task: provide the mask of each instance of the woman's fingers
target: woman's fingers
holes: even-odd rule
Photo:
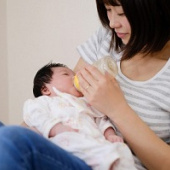
[[[92,83],[90,84],[91,83],[87,81],[85,77],[84,79],[84,76],[80,73],[77,74],[79,80],[80,88],[81,92],[85,95],[87,95],[88,92],[89,94],[89,89],[90,91],[93,87],[92,88]]]
[[[89,78],[89,82],[90,81],[94,80],[99,81],[101,77],[103,74],[95,67],[91,65],[87,65],[85,68],[86,71],[88,71],[83,73],[88,74],[89,72],[91,76],[86,75],[89,76],[86,78]]]
[[[97,82],[98,82],[92,73],[93,72],[91,72],[86,68],[83,69],[79,72],[77,74],[79,81],[81,90],[82,90],[86,91],[95,87]]]
[[[96,88],[99,88],[98,91],[101,87],[102,89],[103,83],[106,87],[107,85],[107,83],[111,81],[115,82],[115,78],[108,73],[106,72],[104,76],[96,67],[89,65],[87,65],[87,66],[77,73],[78,79],[79,79],[80,87],[80,88],[84,95],[87,93],[91,92],[95,92],[93,91],[98,89]]]

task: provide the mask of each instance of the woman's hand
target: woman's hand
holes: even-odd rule
[[[77,74],[79,80],[80,86],[80,88],[82,92],[87,99],[90,104],[100,111],[108,116],[111,114],[118,112],[119,109],[122,109],[122,106],[127,104],[123,94],[120,88],[118,83],[114,77],[110,75],[106,72],[104,76],[96,67],[89,65],[87,65],[87,66],[80,70]]]

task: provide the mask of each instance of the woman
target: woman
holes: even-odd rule
[[[78,75],[82,92],[90,103],[99,110],[107,115],[116,125],[118,130],[122,135],[136,157],[136,165],[138,169],[148,169],[152,170],[169,169],[170,165],[170,148],[168,144],[170,141],[170,104],[169,100],[170,92],[170,83],[169,79],[170,75],[170,63],[169,59],[170,53],[169,47],[170,29],[170,11],[169,13],[170,4],[169,0],[96,0],[99,17],[104,27],[99,30],[85,45],[79,47],[78,49],[82,57],[74,70],[79,70]],[[37,169],[46,165],[46,170],[50,169],[59,168],[64,169],[58,166],[65,164],[65,169],[90,169],[85,163],[60,149],[48,142],[40,136],[23,128],[13,127],[1,127],[0,132],[1,137],[0,144],[2,150],[0,154],[0,159],[6,162],[6,166],[9,170],[12,164],[19,169],[19,167],[29,167],[26,169]],[[85,63],[91,63],[103,56],[109,54],[118,62],[119,72],[115,80],[108,73],[104,76],[95,68]],[[42,161],[35,166],[35,162],[43,157],[48,158],[48,162]],[[18,146],[24,146],[26,144],[26,151]],[[2,163],[0,163],[0,169],[3,169]],[[3,154],[8,155],[5,160]],[[40,157],[35,157],[37,152]],[[8,149],[10,145],[14,149]],[[24,160],[21,159],[24,154]],[[49,168],[49,163],[52,167]]]
[[[83,45],[78,47],[78,49],[83,59],[80,59],[76,68],[78,69],[85,65],[85,61],[90,63],[108,53],[118,61],[119,72],[116,80],[107,74],[104,76],[91,66],[86,66],[78,74],[82,92],[91,104],[104,113],[113,121],[136,156],[135,160],[138,169],[144,169],[144,165],[148,169],[168,169],[170,163],[169,159],[170,155],[170,148],[168,144],[170,143],[170,95],[170,63],[169,59],[170,55],[170,14],[169,10],[170,4],[169,0],[129,0],[96,0],[99,17],[105,29],[98,30],[97,34],[90,39]],[[114,56],[113,49],[122,53],[122,57]],[[120,90],[119,84],[123,92]],[[141,164],[143,162],[143,168]]]

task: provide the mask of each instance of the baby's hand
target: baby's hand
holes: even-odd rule
[[[112,134],[108,136],[107,137],[106,139],[111,142],[113,143],[116,142],[123,142],[123,141],[122,137],[115,135]]]

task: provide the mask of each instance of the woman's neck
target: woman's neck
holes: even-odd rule
[[[133,57],[133,58],[121,62],[121,70],[124,75],[130,79],[138,81],[143,81],[147,80],[151,78],[161,70],[166,63],[167,61],[170,57],[170,41],[168,41],[164,48],[160,51],[152,54],[142,55],[144,54],[138,54]]]

